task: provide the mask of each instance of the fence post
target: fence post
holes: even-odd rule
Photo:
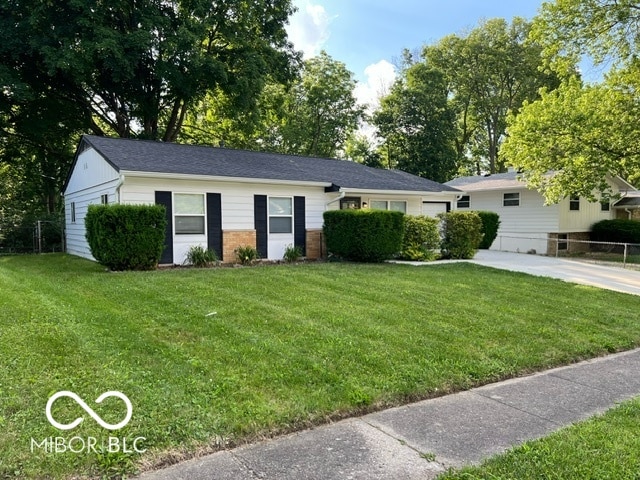
[[[42,234],[41,221],[39,220],[38,219],[36,228],[37,236],[37,246],[38,252],[36,253],[42,253]]]
[[[624,246],[624,253],[623,264],[623,268],[626,268],[627,255],[628,249],[628,245],[630,244],[625,243]]]

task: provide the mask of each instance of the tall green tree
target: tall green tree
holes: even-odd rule
[[[94,0],[79,0],[43,3],[35,0],[1,0],[0,5],[0,78],[4,87],[4,102],[25,102],[44,93],[58,98],[60,103],[85,121],[87,127],[97,134],[115,134],[122,137],[134,136],[171,141],[176,139],[187,111],[209,91],[220,88],[241,108],[251,109],[268,77],[285,78],[290,75],[296,56],[288,42],[284,26],[292,11],[291,0],[256,0],[252,2],[196,0],[132,0],[105,2]]]
[[[504,162],[499,155],[499,147],[505,136],[507,114],[518,111],[524,101],[537,99],[540,87],[555,88],[559,82],[555,74],[541,71],[541,46],[527,40],[531,25],[526,20],[516,17],[511,23],[499,18],[485,21],[464,36],[451,35],[424,49],[423,58],[427,65],[440,71],[445,75],[451,106],[456,112],[456,150],[458,163],[463,166],[470,157],[475,161],[475,170],[488,170],[491,174],[505,169]]]
[[[379,148],[389,168],[397,168],[413,174],[441,182],[450,181],[456,170],[456,153],[454,148],[455,126],[455,115],[448,103],[448,92],[444,75],[439,71],[430,68],[423,63],[417,63],[407,68],[404,75],[392,87],[389,95],[381,99],[380,109],[374,113],[372,120],[384,142]]]
[[[201,143],[223,143],[229,146],[274,151],[284,153],[328,157],[342,156],[347,139],[354,133],[363,114],[363,108],[358,105],[354,95],[355,81],[352,74],[343,63],[335,60],[323,51],[317,56],[304,61],[299,76],[289,83],[278,83],[274,81],[267,84],[260,95],[255,112],[238,111],[224,94],[218,91],[216,95],[209,95],[194,114],[188,117],[184,136]]]
[[[541,99],[525,106],[517,118],[512,118],[508,129],[509,137],[501,150],[510,163],[525,170],[525,175],[531,185],[539,189],[550,203],[558,201],[567,195],[578,194],[593,198],[610,189],[605,180],[610,175],[618,175],[636,182],[640,179],[640,148],[638,144],[640,133],[640,64],[637,59],[640,49],[640,7],[635,2],[607,0],[559,0],[545,3],[535,20],[531,35],[533,40],[543,46],[546,64],[564,78],[562,87],[556,92],[545,92]],[[602,82],[586,85],[577,78],[573,64],[584,56],[588,56],[598,65],[609,64],[613,67]],[[550,170],[556,171],[553,176],[547,175]]]

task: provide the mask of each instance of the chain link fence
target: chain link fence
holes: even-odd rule
[[[48,253],[60,252],[64,251],[64,223],[60,219],[53,217],[46,217],[42,219],[26,220],[17,225],[11,223],[0,219],[0,254]]]
[[[640,244],[631,243],[599,242],[588,240],[588,233],[575,234],[499,235],[491,247],[500,250],[528,253],[546,254],[546,255],[600,263],[605,263],[626,268],[640,269]]]

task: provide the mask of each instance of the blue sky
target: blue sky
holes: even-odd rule
[[[453,33],[463,33],[471,29],[484,19],[500,17],[510,20],[515,16],[532,19],[542,4],[541,0],[334,0],[293,0],[299,11],[290,19],[289,36],[299,50],[304,50],[306,59],[323,49],[335,59],[344,62],[359,82],[358,95],[363,101],[374,101],[374,97],[386,88],[393,79],[393,63],[405,48],[412,50],[437,41],[444,36]]]

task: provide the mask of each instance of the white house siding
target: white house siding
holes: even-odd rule
[[[109,204],[117,202],[116,188],[119,181],[119,176],[115,169],[110,165],[94,149],[89,149],[79,154],[76,164],[65,190],[65,226],[66,248],[67,252],[76,255],[93,260],[85,235],[84,220],[89,204],[101,204],[103,195],[107,195]],[[72,219],[72,203],[75,210],[75,223]]]
[[[559,210],[558,205],[544,206],[543,198],[535,191],[524,189],[511,189],[476,192],[469,192],[470,200],[470,207],[459,210],[483,210],[495,212],[500,216],[501,225],[498,232],[498,236],[492,245],[490,249],[519,252],[527,252],[533,249],[539,254],[545,254],[547,250],[547,237],[549,232],[558,232]],[[503,194],[520,192],[520,206],[503,207]]]
[[[135,204],[155,204],[155,191],[170,191],[176,193],[221,193],[222,213],[222,230],[254,230],[254,195],[285,197],[305,196],[305,217],[307,229],[317,229],[322,227],[322,214],[325,208],[326,199],[324,188],[289,185],[216,181],[139,177],[125,174],[125,182],[121,190],[122,203]],[[206,247],[207,239],[206,235],[174,235],[174,263],[183,263],[190,246],[198,244]],[[269,259],[281,259],[286,246],[294,243],[293,234],[269,234]]]
[[[602,211],[600,202],[590,202],[581,196],[579,204],[579,210],[570,210],[570,202],[569,198],[565,198],[558,204],[559,210],[559,233],[587,232],[591,230],[591,226],[595,223],[601,220],[605,220],[614,218],[613,208],[608,211]]]

